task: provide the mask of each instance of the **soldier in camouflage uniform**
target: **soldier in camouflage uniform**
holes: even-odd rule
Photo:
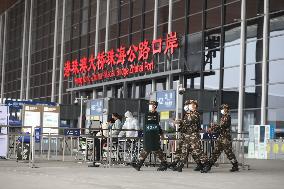
[[[161,166],[156,170],[159,171],[163,171],[167,170],[167,163],[165,157],[161,148],[160,137],[163,137],[163,133],[159,123],[160,119],[157,111],[156,111],[158,104],[156,101],[150,101],[149,106],[149,111],[146,116],[145,123],[143,130],[143,142],[144,142],[143,146],[144,150],[140,153],[139,162],[135,164],[133,164],[133,167],[138,171],[139,171],[150,152],[154,152],[156,156],[160,159],[161,163]]]
[[[179,131],[182,133],[181,139],[181,143],[180,143],[176,152],[176,157],[174,162],[173,163],[174,167],[173,168],[174,171],[182,172],[182,168],[183,168],[188,156],[188,153],[190,153],[196,162],[198,166],[197,166],[196,170],[200,170],[203,174],[209,171],[210,167],[207,156],[203,151],[202,148],[200,134],[199,135],[200,127],[200,115],[198,111],[197,112],[197,107],[198,105],[196,101],[192,100],[187,100],[185,103],[184,110],[185,108],[186,113],[183,120],[178,122],[180,125]]]
[[[221,106],[221,112],[222,116],[220,121],[220,125],[214,125],[211,129],[210,127],[211,132],[217,132],[219,135],[218,139],[217,139],[215,147],[210,160],[210,168],[215,163],[223,151],[224,151],[227,156],[227,157],[231,162],[233,166],[231,170],[229,171],[234,172],[239,170],[238,166],[238,162],[232,150],[232,146],[231,129],[231,117],[229,114],[229,107],[226,103]]]

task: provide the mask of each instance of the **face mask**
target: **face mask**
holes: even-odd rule
[[[193,110],[193,106],[191,105],[187,106],[189,107],[189,110]]]
[[[224,114],[225,113],[223,109],[221,110],[221,114]]]
[[[184,111],[188,112],[189,110],[189,106],[187,105],[185,106],[184,107]]]
[[[153,107],[153,105],[149,105],[149,111],[152,111]]]

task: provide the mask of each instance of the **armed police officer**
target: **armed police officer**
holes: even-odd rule
[[[138,163],[132,165],[138,171],[139,171],[150,152],[154,152],[161,162],[161,166],[156,170],[159,171],[163,171],[167,170],[167,163],[165,157],[161,148],[160,137],[164,138],[163,137],[163,133],[162,130],[160,126],[160,120],[158,112],[156,111],[158,104],[158,102],[154,101],[150,101],[149,104],[149,111],[146,115],[145,124],[143,128],[143,142],[144,140],[143,148],[144,148],[140,155]]]
[[[219,134],[217,141],[210,160],[210,168],[215,163],[223,151],[224,151],[227,157],[231,162],[233,166],[231,170],[230,171],[232,172],[239,171],[238,164],[236,157],[233,152],[232,147],[231,128],[231,117],[229,113],[229,107],[226,103],[221,106],[221,113],[222,115],[220,120],[220,124],[218,125],[214,124],[212,128],[210,128],[211,132],[215,132]]]
[[[202,151],[201,138],[199,133],[200,129],[200,115],[197,109],[198,106],[197,101],[193,100],[187,100],[184,105],[184,109],[186,113],[182,121],[177,121],[177,122],[180,126],[179,130],[182,134],[182,140],[180,145],[176,152],[176,157],[174,162],[173,163],[174,165],[173,170],[175,171],[182,172],[182,170],[187,159],[188,155],[189,152],[197,163],[197,168],[194,170],[199,170],[203,173],[207,173],[210,169],[210,165],[208,161],[207,155]]]

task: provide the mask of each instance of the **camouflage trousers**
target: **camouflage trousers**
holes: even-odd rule
[[[203,164],[207,162],[208,162],[208,160],[207,155],[203,152],[199,133],[194,133],[190,134],[182,134],[180,142],[175,153],[176,155],[176,159],[179,160],[180,160],[185,163],[188,158],[188,155],[191,154],[194,160],[197,164],[201,163]]]
[[[165,156],[162,150],[163,149],[158,149],[160,150],[154,151],[151,152],[154,152],[155,156],[157,156],[160,160],[161,162],[165,162],[166,160]],[[140,153],[139,160],[141,161],[145,161],[146,157],[147,158],[151,151],[146,151],[144,150]]]
[[[237,161],[236,157],[233,152],[232,147],[232,141],[231,136],[224,136],[220,135],[216,142],[211,158],[211,161],[215,163],[221,154],[223,150],[224,151],[227,157],[232,163],[236,163]]]

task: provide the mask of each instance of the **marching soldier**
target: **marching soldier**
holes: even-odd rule
[[[175,171],[182,172],[184,165],[188,156],[188,151],[192,156],[197,164],[197,166],[195,170],[199,170],[203,173],[207,173],[209,171],[210,167],[207,156],[203,153],[200,139],[201,140],[199,132],[200,130],[200,115],[198,111],[197,110],[197,105],[198,107],[197,101],[193,100],[187,100],[184,105],[184,109],[186,113],[183,120],[177,122],[181,125],[179,129],[182,134],[182,141],[178,148],[176,152],[176,159],[173,163],[173,165],[175,165],[173,169]]]
[[[139,171],[150,152],[154,152],[161,162],[161,166],[156,170],[159,171],[163,171],[167,170],[167,163],[164,155],[162,150],[160,146],[161,145],[160,141],[160,137],[163,137],[163,133],[159,123],[160,123],[160,119],[157,111],[156,111],[158,104],[158,102],[154,101],[150,101],[149,106],[149,111],[147,115],[146,114],[145,124],[143,130],[144,136],[143,140],[144,142],[143,146],[144,150],[140,153],[139,162],[135,164],[133,164],[133,167],[138,171]]]
[[[211,128],[210,129],[211,132],[216,132],[220,135],[219,136],[216,142],[216,145],[212,154],[212,156],[210,160],[210,168],[215,163],[223,151],[224,151],[227,156],[227,157],[231,162],[233,166],[231,170],[230,171],[232,172],[239,171],[238,164],[238,162],[232,150],[232,146],[231,129],[230,130],[231,124],[231,117],[229,114],[229,107],[226,103],[221,106],[221,112],[222,116],[220,121],[220,125],[215,125]]]

